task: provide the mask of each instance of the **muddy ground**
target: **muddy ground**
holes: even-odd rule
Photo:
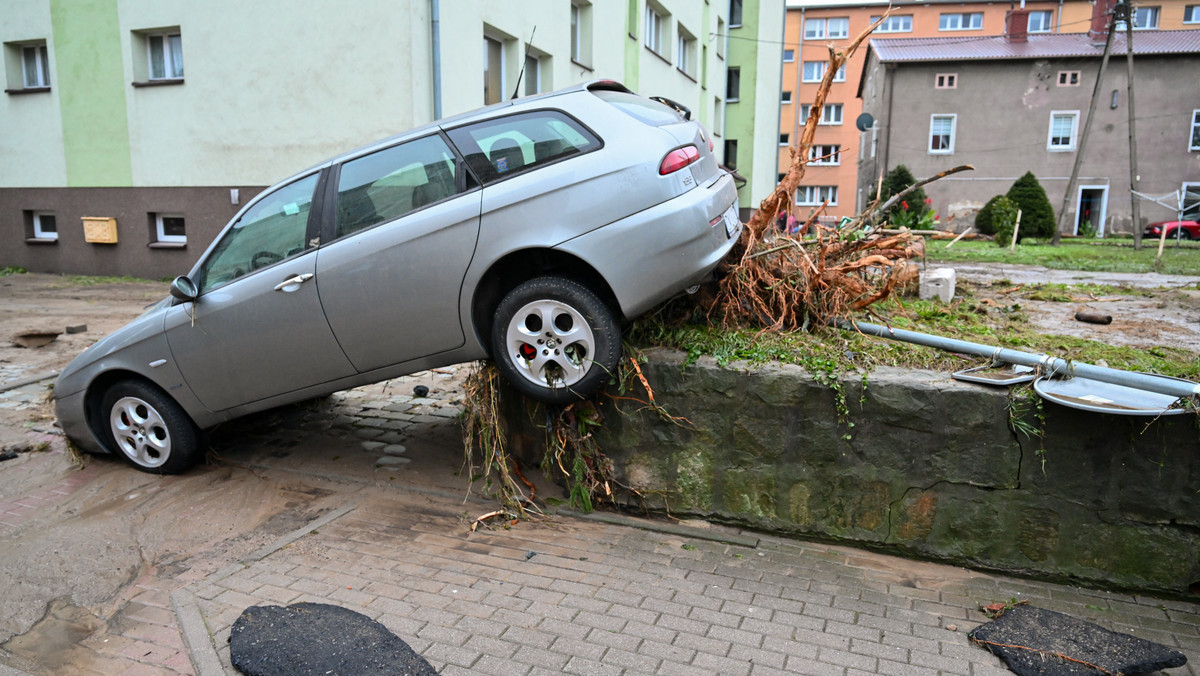
[[[456,416],[466,367],[428,372],[245,418],[213,431],[209,461],[184,476],[163,478],[135,471],[113,457],[90,457],[81,471],[54,430],[47,379],[32,387],[11,388],[10,384],[59,369],[91,343],[125,323],[166,293],[166,284],[142,282],[91,283],[53,275],[23,274],[0,277],[0,447],[22,449],[16,459],[0,463],[0,569],[19,584],[0,585],[0,662],[38,673],[116,673],[122,669],[112,650],[129,618],[157,611],[144,597],[180,585],[247,555],[299,525],[351,501],[362,491],[395,488],[419,515],[423,492],[467,496]],[[1021,304],[1033,323],[1047,331],[1148,348],[1165,342],[1200,350],[1200,278],[1114,278],[1104,275],[972,265],[957,266],[976,298]],[[1033,300],[1039,285],[1050,283],[1126,283],[1138,289],[1137,294],[1067,295],[1066,301]],[[42,348],[20,348],[9,337],[25,330],[59,330],[84,324],[87,331],[62,335]],[[1115,316],[1110,326],[1076,323],[1072,316],[1081,307]],[[387,406],[398,407],[422,419],[421,425],[388,427]],[[381,446],[403,444],[404,464],[381,464]],[[488,502],[463,502],[464,524],[487,508]],[[430,387],[431,395],[418,399],[412,395],[415,384]]]

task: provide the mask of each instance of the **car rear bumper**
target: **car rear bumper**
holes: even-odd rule
[[[79,448],[84,451],[94,453],[108,453],[106,449],[97,442],[86,421],[86,405],[85,401],[86,391],[80,391],[60,398],[56,396],[55,401],[55,411],[59,426],[68,438]]]
[[[695,188],[675,198],[570,240],[556,247],[588,261],[609,283],[626,318],[632,319],[688,287],[705,280],[730,250],[738,236],[729,237],[721,217],[732,205],[736,208],[737,193],[731,175],[724,173],[708,185]]]

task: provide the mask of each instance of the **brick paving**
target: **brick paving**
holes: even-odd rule
[[[896,558],[845,547],[707,528],[662,528],[662,522],[616,523],[563,516],[470,533],[470,518],[489,506],[452,493],[367,479],[347,491],[346,506],[239,561],[208,561],[145,571],[112,602],[120,610],[105,633],[83,640],[89,659],[49,673],[150,675],[237,673],[230,665],[228,639],[233,621],[250,605],[329,602],[366,614],[395,632],[444,674],[643,674],[993,676],[1009,673],[995,657],[968,642],[967,632],[984,620],[977,606],[1016,598],[1181,649],[1192,663],[1164,674],[1200,676],[1200,604],[1057,585]],[[350,443],[381,457],[405,458],[399,443],[452,424],[458,409],[452,397],[414,398],[409,387],[374,386],[338,395],[318,415],[317,426],[346,430]],[[55,501],[88,485],[89,469],[0,502],[0,538]],[[459,450],[446,448],[447,463],[457,465]],[[21,673],[3,665],[5,652],[0,648],[0,674]]]

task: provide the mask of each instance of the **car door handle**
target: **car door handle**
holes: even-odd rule
[[[314,275],[310,273],[297,275],[282,282],[274,287],[274,291],[286,291],[286,287],[299,285],[311,279]]]

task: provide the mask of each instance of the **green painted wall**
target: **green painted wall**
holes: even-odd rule
[[[753,169],[755,130],[756,93],[758,53],[759,2],[748,0],[743,3],[743,18],[741,28],[731,28],[727,51],[729,68],[740,67],[740,89],[738,102],[727,104],[725,126],[727,139],[738,141],[737,172],[746,178],[747,182],[739,191],[739,206],[743,208],[758,207],[751,200],[751,187],[753,183]]]
[[[51,0],[51,17],[56,55],[56,69],[68,187],[124,187],[132,185],[129,133],[126,112],[126,90],[129,85],[125,80],[120,48],[122,43],[118,15],[118,0]]]
[[[624,43],[625,47],[624,72],[624,85],[634,91],[638,91],[639,81],[639,62],[641,54],[640,35],[640,29],[630,32],[627,28],[636,27],[641,28],[642,6],[638,0],[630,0],[626,3],[627,7],[626,21],[627,27]]]

